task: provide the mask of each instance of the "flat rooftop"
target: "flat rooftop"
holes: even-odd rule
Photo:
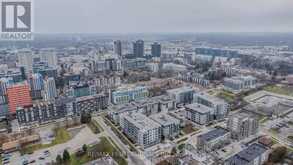
[[[130,103],[126,103],[128,104],[124,104],[112,106],[108,107],[109,110],[113,112],[123,113],[124,112],[135,110],[137,110],[137,107]]]
[[[189,87],[186,86],[182,87],[173,89],[167,90],[167,93],[175,93],[178,94],[176,93],[186,92],[193,91],[192,87]]]
[[[194,104],[185,105],[185,109],[186,108],[189,110],[195,111],[199,113],[205,114],[206,113],[210,113],[212,110],[213,109],[209,107],[201,104],[196,103],[192,103]]]
[[[151,116],[150,118],[161,125],[165,126],[167,125],[174,124],[172,123],[180,124],[180,120],[177,119],[169,115],[164,113],[159,113],[161,114],[156,114]]]
[[[241,151],[235,155],[229,158],[226,162],[229,162],[229,164],[242,165],[246,165],[250,162],[255,160],[254,159],[267,151],[268,149],[264,146],[258,143],[254,143],[247,148]]]
[[[226,103],[224,100],[217,97],[215,97],[203,92],[199,92],[201,93],[197,93],[196,92],[195,97],[200,97],[210,101],[211,102],[219,104]]]
[[[219,127],[217,128],[216,128],[206,133],[199,135],[199,137],[203,139],[203,140],[209,142],[207,141],[211,141],[228,133],[229,131],[223,128]]]
[[[124,115],[124,118],[128,120],[128,121],[132,123],[137,127],[142,130],[146,130],[158,128],[160,127],[160,125],[152,120],[146,116],[140,113],[131,113],[133,114],[128,114]]]

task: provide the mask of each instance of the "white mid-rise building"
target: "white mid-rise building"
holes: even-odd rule
[[[161,128],[160,124],[157,123],[152,120],[146,116],[140,113],[131,113],[129,114],[124,114],[120,116],[120,125],[124,133],[133,141],[140,145],[141,147],[146,148],[157,144],[161,142],[161,133],[160,128]]]

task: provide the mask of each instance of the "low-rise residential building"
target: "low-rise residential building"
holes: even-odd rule
[[[257,118],[251,115],[244,113],[240,113],[238,114],[237,114],[230,116],[227,124],[227,128],[231,133],[231,137],[234,139],[241,140],[250,136],[253,135],[257,134],[259,126],[259,124]]]
[[[149,96],[149,92],[147,88],[142,86],[136,86],[138,87],[134,87],[122,88],[118,89],[112,92],[112,103],[115,104],[122,104],[127,103],[131,101],[135,101],[147,98]]]
[[[124,133],[133,141],[141,146],[141,147],[146,148],[157,144],[161,142],[161,137],[160,124],[157,123],[153,121],[146,116],[140,113],[132,113],[130,114],[124,114],[120,116],[120,125]]]
[[[163,138],[169,138],[177,136],[180,132],[180,120],[177,119],[165,113],[161,113],[153,115],[150,118],[161,125],[160,131]]]
[[[193,99],[194,91],[195,90],[191,88],[193,87],[181,87],[179,88],[178,88],[167,90],[167,94],[176,100],[176,103],[179,104],[184,103],[182,104],[190,103],[188,104],[192,103]]]
[[[249,146],[243,150],[231,157],[226,160],[223,164],[226,165],[262,165],[268,158],[269,153],[269,149],[266,147],[258,143],[253,143],[253,144]]]
[[[197,137],[197,148],[200,150],[207,152],[214,151],[212,150],[218,149],[222,147],[226,144],[229,143],[230,139],[230,132],[227,130],[223,128],[219,127],[216,128],[206,133],[202,134]]]
[[[251,76],[234,76],[236,77],[226,78],[224,80],[224,88],[229,91],[237,93],[238,92],[240,92],[245,89],[250,89],[255,88],[257,83],[257,79],[255,77]]]

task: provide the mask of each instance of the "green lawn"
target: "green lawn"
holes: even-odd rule
[[[121,154],[109,141],[106,137],[101,137],[100,140],[101,140],[100,143],[97,144],[93,146],[89,147],[88,151],[93,154],[86,154],[80,157],[73,155],[71,157],[70,165],[81,165],[90,161],[101,158],[107,154],[111,156],[119,165],[125,165],[129,164],[127,162]],[[93,156],[90,156],[91,155]]]
[[[69,133],[64,127],[62,127],[54,129],[55,139],[51,142],[53,143],[47,144],[34,144],[26,146],[19,151],[23,154],[30,153],[32,153],[34,151],[41,149],[46,148],[59,144],[64,143],[71,139],[71,137]]]
[[[270,85],[271,86],[267,86],[263,89],[269,92],[275,93],[283,95],[293,96],[293,87],[286,86]]]
[[[233,102],[234,101],[236,97],[233,93],[226,91],[220,91],[217,95],[217,97],[221,98],[228,102],[229,103]]]

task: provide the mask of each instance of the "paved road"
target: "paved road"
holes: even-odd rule
[[[94,117],[94,118],[100,125],[104,130],[105,133],[114,140],[114,141],[120,148],[121,149],[126,153],[127,153],[128,157],[128,163],[134,165],[147,165],[150,163],[144,163],[146,162],[141,159],[145,159],[140,156],[130,151],[128,147],[122,142],[121,141],[111,129],[111,127],[106,125],[104,122],[103,118],[100,116],[97,117]]]

